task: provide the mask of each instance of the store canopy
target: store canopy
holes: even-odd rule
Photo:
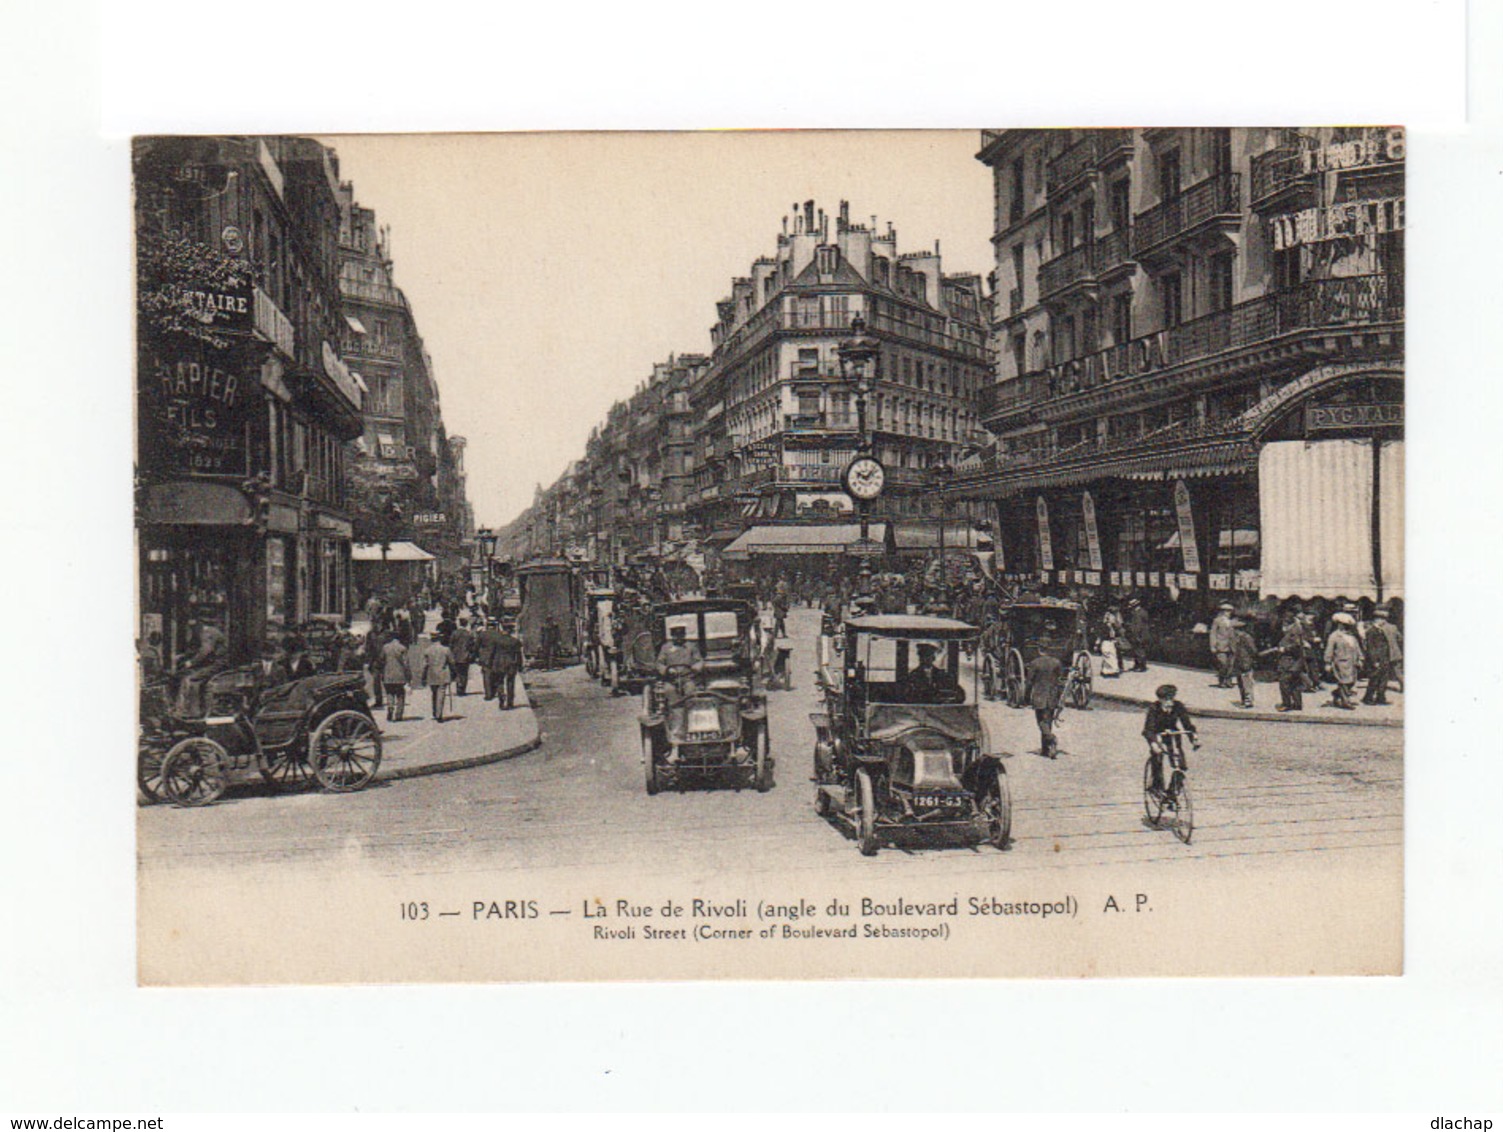
[[[414,543],[405,541],[390,542],[384,555],[380,544],[356,543],[352,545],[352,561],[395,562],[426,562],[435,560],[435,556],[425,551]]]
[[[898,521],[893,535],[898,552],[918,550],[938,550],[940,543],[941,522],[937,520],[929,521]],[[976,531],[968,522],[951,520],[943,524],[944,544],[947,549],[990,550],[994,544],[990,534]]]
[[[368,333],[366,329],[359,319],[351,315],[345,314],[345,319],[350,328],[357,334],[364,335]]]
[[[731,542],[741,535],[741,527],[715,529],[703,540],[706,545],[715,546]]]
[[[860,541],[860,524],[852,524],[765,526],[752,527],[726,547],[723,556],[729,559],[745,559],[754,555],[845,554]],[[886,523],[872,523],[869,527],[869,539],[882,544],[886,537]]]

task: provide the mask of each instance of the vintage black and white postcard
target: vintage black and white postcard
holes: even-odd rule
[[[779,978],[1398,974],[1403,968],[1405,520],[1405,130],[1394,125],[1257,127],[293,136],[144,136],[134,139],[139,979],[148,984]]]

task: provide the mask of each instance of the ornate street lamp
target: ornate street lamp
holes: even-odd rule
[[[864,319],[858,313],[853,319],[851,327],[852,337],[838,344],[837,353],[843,379],[853,390],[857,399],[858,452],[844,471],[843,486],[857,504],[860,525],[859,550],[862,560],[860,583],[863,595],[870,593],[872,547],[869,535],[869,504],[881,494],[885,480],[885,470],[871,453],[871,438],[867,428],[867,398],[871,389],[873,363],[878,356],[879,344],[867,335]]]

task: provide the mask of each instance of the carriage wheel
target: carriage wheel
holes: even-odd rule
[[[281,747],[263,750],[259,763],[259,769],[264,781],[276,790],[295,790],[305,787],[315,780],[314,772],[306,757],[306,753],[299,743],[293,742]]]
[[[600,674],[600,665],[596,650],[593,646],[588,646],[585,651],[584,663],[587,674],[592,679],[597,678]]]
[[[859,769],[856,776],[856,789],[859,808],[857,814],[857,841],[859,850],[862,855],[873,856],[879,851],[875,825],[876,809],[873,785],[870,774],[866,769]]]
[[[768,723],[764,722],[756,729],[755,744],[755,758],[754,785],[758,792],[765,793],[771,790],[774,784],[773,780],[772,761],[770,753],[770,739]]]
[[[1008,652],[1005,664],[1005,685],[1008,706],[1016,708],[1025,706],[1026,690],[1026,673],[1021,653],[1016,649],[1012,649]]]
[[[642,752],[645,778],[646,792],[649,796],[656,795],[662,787],[662,781],[657,764],[657,745],[651,732],[644,728],[641,733]]]
[[[620,693],[620,680],[619,661],[614,655],[609,659],[608,666],[608,671],[605,678],[610,688],[613,695]]]
[[[1073,707],[1083,710],[1089,707],[1092,691],[1093,665],[1089,654],[1083,651],[1076,654],[1073,666],[1075,676],[1071,689],[1071,703]]]
[[[988,843],[1000,850],[1010,849],[1011,810],[1010,791],[1005,772],[999,768],[997,775],[981,800],[981,812],[986,824]]]
[[[228,761],[227,751],[214,740],[203,737],[192,737],[181,741],[169,750],[162,763],[161,786],[163,794],[176,805],[188,807],[206,805],[216,800],[223,792],[227,784],[225,767]]]
[[[318,725],[309,742],[309,763],[320,785],[329,792],[352,792],[363,788],[373,779],[379,766],[382,753],[382,742],[378,727],[369,716],[357,711],[346,709],[333,712]]]
[[[157,802],[166,799],[162,787],[162,771],[167,749],[160,742],[142,742],[138,750],[138,786],[142,794],[148,801]]]
[[[998,690],[998,683],[995,663],[991,655],[987,655],[984,659],[981,674],[983,693],[986,700],[993,701],[997,698]]]

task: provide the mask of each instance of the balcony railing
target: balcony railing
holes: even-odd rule
[[[253,329],[290,359],[295,357],[295,331],[293,325],[270,296],[257,286],[253,291]]]
[[[368,335],[359,335],[351,334],[343,337],[341,341],[341,353],[347,357],[354,356],[395,360],[400,361],[404,356],[404,347],[400,341],[377,340]]]
[[[1082,244],[1043,264],[1039,274],[1041,298],[1054,295],[1074,284],[1093,281],[1112,269],[1129,261],[1129,235],[1119,230],[1111,232],[1089,244]]]
[[[1400,322],[1404,316],[1404,276],[1399,272],[1310,281],[1291,289],[1265,295],[1191,321],[1049,367],[1044,371],[983,388],[978,401],[981,418],[987,419],[1118,380],[1180,364],[1302,330]]]
[[[1228,172],[1211,176],[1143,213],[1137,214],[1132,235],[1131,248],[1135,258],[1171,241],[1218,216],[1235,215],[1241,211],[1241,174]]]
[[[347,298],[368,301],[406,308],[406,299],[400,289],[384,284],[345,278],[341,278],[340,283],[341,294]]]
[[[1283,145],[1253,157],[1250,163],[1250,205],[1255,208],[1273,198],[1287,188],[1311,179],[1305,158],[1310,142]]]
[[[857,419],[854,414],[832,413],[810,413],[808,414],[785,414],[784,425],[786,431],[854,431],[857,426]]]
[[[1119,151],[1131,152],[1133,142],[1131,129],[1097,129],[1087,131],[1085,135],[1049,162],[1046,173],[1047,191],[1051,194],[1061,191],[1085,174]]]

